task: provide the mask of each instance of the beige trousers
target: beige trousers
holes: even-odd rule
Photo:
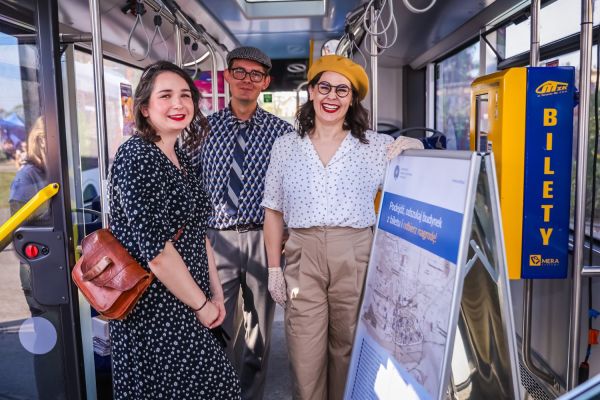
[[[293,393],[296,400],[338,400],[343,398],[346,380],[373,234],[371,228],[360,229],[335,227],[319,227],[302,229],[290,229],[290,236],[285,246],[286,266],[284,274],[287,287],[288,300],[285,313],[285,328],[294,389]]]

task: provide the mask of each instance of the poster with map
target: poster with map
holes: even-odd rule
[[[445,355],[450,354],[449,333],[452,313],[458,306],[455,297],[458,285],[458,267],[467,198],[470,176],[471,158],[401,156],[390,162],[386,174],[380,213],[371,254],[346,390],[345,399],[439,399],[443,393]]]

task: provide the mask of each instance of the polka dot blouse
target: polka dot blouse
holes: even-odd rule
[[[366,137],[369,143],[364,144],[354,137],[348,134],[328,164],[324,166],[308,136],[302,138],[296,133],[287,134],[275,140],[267,173],[265,191],[261,206],[282,212],[288,228],[304,228],[320,226],[330,226],[364,228],[375,224],[374,198],[383,181],[386,163],[386,145],[394,141],[392,137],[367,131]]]

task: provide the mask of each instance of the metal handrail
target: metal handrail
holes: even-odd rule
[[[1,252],[8,243],[7,238],[24,222],[43,204],[58,193],[59,189],[59,183],[51,183],[40,190],[26,203],[5,222],[0,227],[0,241],[1,245],[0,250]]]
[[[212,102],[212,108],[213,112],[219,111],[218,106],[218,71],[216,55],[215,49],[213,48],[212,44],[207,41],[205,43],[210,54],[211,60],[211,80]]]
[[[216,101],[213,105],[213,110],[216,111],[218,110],[218,91],[216,90],[218,81],[218,75],[217,77],[218,68],[215,57],[216,54],[218,54],[222,61],[224,70],[227,69],[226,57],[223,53],[225,50],[209,33],[202,29],[201,33],[209,52],[213,58],[213,62],[212,67],[214,71],[212,76],[215,77],[212,79],[213,87],[213,102]],[[224,83],[225,105],[226,107],[228,105],[230,100],[229,95],[229,86],[226,80]],[[217,92],[217,98],[214,97],[215,92]]]
[[[372,129],[376,132],[378,121],[378,61],[377,24],[372,22],[375,21],[376,12],[375,7],[372,7],[370,11],[370,16],[372,23],[373,34],[371,35],[370,52],[371,56],[370,60],[371,72],[371,80],[370,84],[371,98],[371,121]]]
[[[298,111],[300,107],[300,92],[302,89],[303,88],[308,85],[309,82],[308,81],[304,81],[297,86],[295,90],[296,96],[296,111]]]
[[[532,317],[533,287],[534,283],[532,279],[527,279],[524,284],[523,295],[522,339],[521,346],[522,358],[525,368],[531,373],[551,385],[556,383],[555,377],[538,368],[533,362],[531,354],[531,339]],[[532,0],[531,7],[531,32],[530,55],[530,66],[535,67],[539,65],[539,49],[540,45],[539,36],[539,26],[540,0]]]
[[[592,34],[593,21],[592,16],[592,0],[582,0],[581,28],[580,41],[580,70],[579,79],[580,101],[578,113],[577,171],[576,186],[574,244],[573,269],[573,276],[571,305],[567,386],[567,391],[577,386],[579,359],[581,323],[581,298],[582,272],[585,232],[585,197],[587,173],[588,132],[589,118],[588,120],[591,70]]]
[[[103,54],[101,20],[101,16],[99,0],[89,0],[89,7],[91,16],[92,48],[93,77],[94,81],[96,116],[96,126],[98,150],[98,166],[101,183],[100,188],[100,199],[108,199],[107,186],[108,153],[106,125],[106,116],[105,93]],[[101,208],[103,213],[102,220],[102,226],[107,228],[109,221],[108,207],[103,204]]]

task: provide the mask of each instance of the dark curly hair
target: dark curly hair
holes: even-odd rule
[[[366,138],[366,132],[369,126],[369,118],[368,111],[364,108],[360,102],[357,90],[352,86],[352,100],[344,119],[343,130],[350,130],[351,134],[364,144],[370,143]],[[309,100],[301,106],[296,115],[296,129],[301,138],[313,132],[315,125],[315,114],[313,100]],[[307,85],[314,89],[323,73],[318,73]]]
[[[164,72],[172,72],[178,75],[184,79],[190,88],[194,109],[194,114],[190,125],[184,129],[183,140],[183,146],[189,148],[194,148],[200,145],[208,134],[209,130],[208,121],[200,111],[199,106],[200,94],[192,79],[184,70],[172,63],[167,61],[159,61],[146,67],[142,74],[140,81],[136,89],[134,97],[134,112],[136,127],[136,134],[148,141],[152,142],[156,142],[160,140],[160,136],[142,113],[142,108],[148,105],[154,85],[155,80],[158,75]]]

